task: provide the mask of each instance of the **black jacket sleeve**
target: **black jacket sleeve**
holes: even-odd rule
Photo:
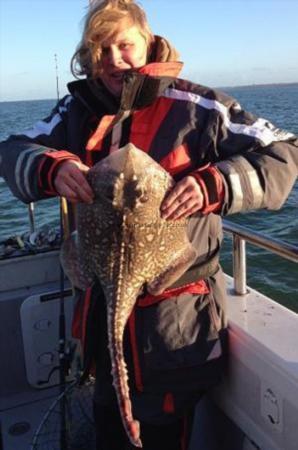
[[[69,108],[73,100],[72,96],[68,95],[59,102],[48,117],[39,121],[30,129],[26,130],[18,135],[12,135],[5,141],[0,143],[0,175],[4,178],[14,195],[25,203],[48,197],[48,196],[40,187],[38,181],[38,175],[40,163],[45,153],[62,150],[67,150],[67,127]]]
[[[277,128],[268,121],[256,117],[249,113],[245,112],[235,100],[220,93],[215,93],[218,97],[213,100],[213,107],[208,114],[208,119],[201,140],[201,144],[207,146],[213,155],[213,164],[222,175],[225,188],[225,195],[221,210],[219,211],[223,215],[262,208],[267,208],[273,210],[280,208],[288,196],[292,189],[298,174],[298,139],[294,134]]]

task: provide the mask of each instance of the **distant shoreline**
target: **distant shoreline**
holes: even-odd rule
[[[254,88],[275,87],[285,87],[298,86],[298,80],[297,82],[283,83],[278,83],[252,84],[246,85],[224,86],[219,86],[215,87],[210,86],[210,88],[221,90],[230,89],[245,89]],[[16,100],[0,100],[0,103],[8,103],[18,102],[39,101],[56,101],[56,99],[54,98],[47,98],[45,99],[38,99]]]
[[[287,82],[283,83],[271,83],[257,84],[259,83],[246,85],[228,86],[222,86],[217,88],[220,89],[224,89],[229,88],[227,89],[249,88],[253,88],[274,87],[281,87],[294,86],[298,85],[298,82],[292,82],[288,83]]]

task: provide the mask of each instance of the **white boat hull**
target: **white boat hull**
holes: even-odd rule
[[[230,358],[229,368],[223,383],[198,406],[191,446],[191,450],[255,450],[297,450],[298,440],[298,315],[251,289],[246,296],[234,296],[232,290],[232,281],[228,276],[229,296],[228,306],[229,316]],[[59,392],[59,379],[57,371],[46,381],[51,371],[58,363],[58,349],[59,294],[59,267],[58,252],[52,252],[0,261],[0,329],[1,335],[0,412],[2,443],[1,450],[29,450],[34,435],[42,418]],[[65,302],[66,308],[67,340],[70,340],[70,328],[73,305],[72,297],[66,297]]]

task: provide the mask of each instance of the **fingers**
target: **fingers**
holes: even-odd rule
[[[199,185],[195,179],[191,176],[187,176],[175,185],[163,202],[161,206],[161,212],[164,219],[170,220],[174,220],[187,217],[197,211],[203,208],[203,194]]]
[[[79,171],[73,172],[69,174],[69,178],[67,179],[67,183],[68,185],[76,194],[78,196],[85,202],[92,202],[93,198],[93,192],[91,188],[86,179],[85,174],[81,172],[79,167]]]
[[[71,188],[66,187],[68,186],[66,184],[63,188],[58,191],[60,195],[64,197],[69,201],[73,203],[76,203],[82,200],[80,198]]]
[[[76,161],[68,160],[63,162],[59,168],[54,181],[55,188],[60,195],[66,197],[69,201],[74,202],[81,202],[92,203],[94,195],[92,190],[89,184],[86,179],[86,174],[89,170],[89,168],[80,162]]]

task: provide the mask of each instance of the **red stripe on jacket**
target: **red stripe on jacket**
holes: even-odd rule
[[[173,176],[174,175],[186,169],[191,166],[192,162],[188,152],[188,148],[186,142],[172,151],[164,158],[160,161],[160,165],[169,173]]]
[[[148,153],[150,149],[152,143],[160,127],[172,106],[174,100],[170,100],[166,98],[159,98],[154,105],[154,107],[150,106],[143,108],[134,112],[132,117],[132,121],[130,133],[130,142],[134,144],[138,148]]]
[[[189,174],[194,177],[201,188],[204,197],[204,201],[203,206],[201,210],[202,214],[216,213],[216,212],[220,211],[224,199],[225,193],[224,186],[222,176],[216,167],[210,165],[209,167],[204,167],[203,169],[199,169]]]
[[[115,117],[115,115],[105,115],[100,121],[96,129],[92,134],[89,139],[86,145],[86,150],[89,151],[100,151],[102,145],[103,139],[107,131],[111,125]]]
[[[168,414],[173,414],[175,411],[175,405],[173,393],[169,392],[165,394],[163,402],[163,411]]]
[[[54,183],[56,174],[56,170],[61,163],[67,160],[71,160],[81,162],[80,158],[76,155],[67,151],[59,150],[61,151],[45,152],[38,167],[38,186],[42,189],[45,194],[50,195],[57,195],[57,192],[54,186]],[[46,166],[46,171],[44,170]]]
[[[138,298],[137,305],[141,307],[145,307],[150,306],[159,302],[162,300],[169,299],[171,300],[172,298],[184,293],[197,294],[209,294],[209,288],[207,284],[204,280],[199,280],[192,283],[186,284],[178,288],[166,289],[162,294],[155,296],[151,294],[147,294],[144,296]]]

